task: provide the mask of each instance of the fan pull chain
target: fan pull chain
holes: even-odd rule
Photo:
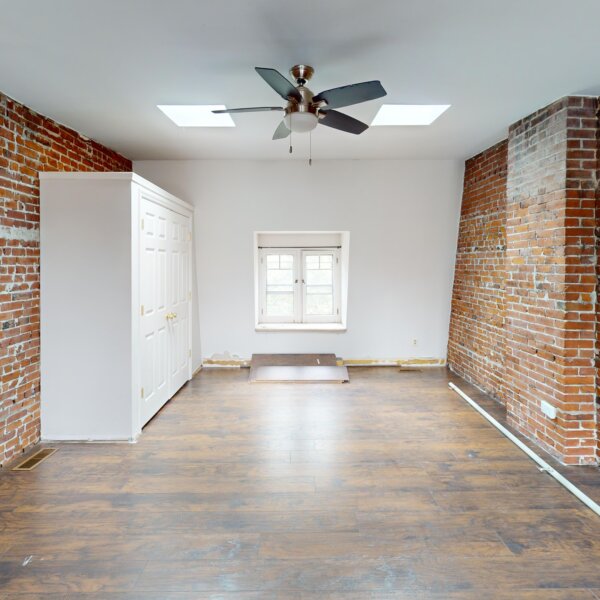
[[[309,131],[309,159],[308,163],[310,167],[312,164],[312,131]]]
[[[290,113],[290,134],[289,139],[290,143],[289,148],[289,154],[292,154],[292,125],[293,113]]]

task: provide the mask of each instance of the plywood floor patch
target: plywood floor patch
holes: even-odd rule
[[[348,371],[346,367],[340,366],[262,366],[253,369],[253,375],[252,382],[261,383],[345,383],[349,381]]]

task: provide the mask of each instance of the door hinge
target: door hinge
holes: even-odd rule
[[[189,300],[192,300],[192,293],[190,290],[188,293]]]
[[[144,305],[141,305],[141,316],[145,315],[144,314]]]
[[[336,257],[336,264],[339,264],[339,259],[340,258]]]
[[[144,219],[141,219],[141,229],[144,230]]]
[[[192,355],[192,351],[193,350],[189,349],[189,357],[193,356]]]
[[[264,314],[264,309],[261,308],[261,314]]]
[[[188,241],[191,241],[192,239],[192,235],[191,231],[188,231]]]
[[[336,314],[339,315],[339,308],[336,309]]]
[[[141,391],[141,398],[144,398],[144,389],[142,386]]]

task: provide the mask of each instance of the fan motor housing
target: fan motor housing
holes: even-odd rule
[[[285,110],[284,121],[289,129],[296,132],[307,132],[312,130],[318,124],[318,111],[319,105],[313,104],[313,94],[311,90],[304,85],[304,81],[301,77],[297,77],[298,87],[296,88],[301,97],[300,101],[291,97]],[[307,68],[311,70],[310,72],[306,72],[309,77],[312,74],[312,68],[308,67],[298,66],[293,68],[290,72],[294,75],[294,69],[301,69]],[[299,70],[298,73],[305,73],[306,71]]]
[[[313,103],[313,94],[311,90],[303,85],[296,88],[301,97],[301,102],[291,98],[286,108],[286,114],[308,112],[315,114],[317,113],[317,107]]]

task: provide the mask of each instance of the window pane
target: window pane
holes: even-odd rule
[[[306,313],[310,315],[333,315],[333,297],[331,294],[325,295],[320,294],[314,295],[307,295],[306,298],[307,307],[306,305]]]
[[[293,317],[294,310],[293,293],[268,293],[267,294],[267,304],[266,302],[267,314],[270,316],[286,316]]]
[[[267,269],[267,286],[269,287],[273,285],[293,285],[293,273],[292,269]]]
[[[274,317],[289,317],[292,321],[294,314],[294,259],[293,255],[285,254],[280,255],[276,254],[268,254],[267,258],[266,281],[266,315]]]
[[[332,291],[331,286],[307,286],[306,291],[307,295],[331,295]]]
[[[314,269],[319,267],[319,256],[315,255],[307,255],[306,258],[306,264],[307,268]]]
[[[321,269],[317,270],[307,269],[306,276],[306,281],[307,285],[327,285],[331,286],[332,282],[332,275],[333,275],[331,267],[327,270]]]
[[[291,255],[281,255],[280,258],[280,268],[283,269],[291,269],[293,266],[293,256]]]
[[[305,313],[308,315],[333,315],[334,310],[333,301],[333,255],[330,253],[326,254],[313,254],[305,256],[305,280],[306,284],[305,295]]]

